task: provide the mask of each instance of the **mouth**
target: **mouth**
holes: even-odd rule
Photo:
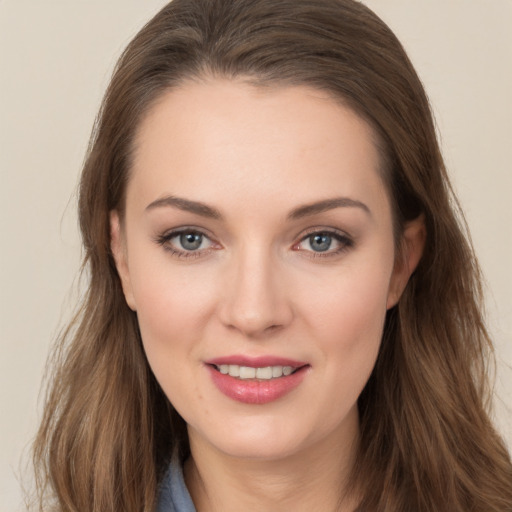
[[[242,380],[270,380],[277,379],[291,375],[304,366],[296,367],[279,365],[260,367],[255,367],[232,364],[222,364],[218,365],[210,365],[221,374],[226,375]]]
[[[233,400],[247,404],[266,404],[280,399],[298,387],[303,381],[311,367],[308,363],[273,357],[250,358],[242,356],[231,356],[205,362],[213,382],[221,393]]]

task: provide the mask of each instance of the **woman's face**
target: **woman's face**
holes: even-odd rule
[[[121,229],[115,212],[112,216],[112,245],[128,305],[136,311],[147,359],[164,392],[188,425],[191,442],[234,456],[277,459],[327,443],[351,443],[358,434],[357,399],[371,373],[379,350],[386,310],[395,303],[407,279],[403,266],[396,265],[390,204],[379,170],[379,159],[370,128],[361,118],[320,91],[303,87],[259,88],[239,82],[214,80],[187,84],[164,95],[141,124],[136,142],[133,170],[127,189],[125,218]]]

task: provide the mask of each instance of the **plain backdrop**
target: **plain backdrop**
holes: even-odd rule
[[[38,397],[45,361],[51,341],[69,317],[78,293],[73,289],[79,267],[80,248],[75,211],[77,181],[92,123],[117,56],[140,27],[167,2],[162,0],[0,0],[0,223],[1,227],[0,274],[0,511],[22,511],[19,478],[29,474],[21,458],[26,457],[41,406]],[[496,424],[512,448],[512,191],[512,0],[365,0],[388,23],[402,41],[426,87],[435,112],[446,161],[472,231],[474,245],[481,262],[487,286],[489,324],[496,344],[498,358]]]

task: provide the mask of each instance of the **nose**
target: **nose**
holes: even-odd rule
[[[224,291],[222,300],[219,309],[219,315],[222,323],[230,329],[238,331],[247,337],[255,339],[265,337],[288,326],[293,319],[293,309],[284,279],[282,270],[271,255],[262,251],[258,252],[254,251],[246,251],[232,262],[223,287]]]

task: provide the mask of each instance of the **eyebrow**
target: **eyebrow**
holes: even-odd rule
[[[177,197],[171,195],[155,200],[146,207],[146,211],[159,207],[174,207],[184,211],[190,212],[207,218],[220,219],[223,217],[218,210],[204,203]]]
[[[359,208],[371,216],[371,212],[368,206],[360,201],[345,197],[337,197],[323,200],[295,208],[289,213],[288,218],[292,220],[296,220],[305,217],[325,212],[334,209],[342,207],[352,207]]]
[[[367,205],[360,201],[345,197],[335,197],[300,206],[294,209],[288,214],[287,218],[291,220],[296,220],[305,217],[325,212],[334,209],[342,207],[352,207],[359,208],[371,216],[371,212]],[[223,218],[219,210],[204,203],[169,195],[154,201],[146,207],[146,211],[160,207],[173,207],[178,209],[196,214],[203,217],[219,220]]]

